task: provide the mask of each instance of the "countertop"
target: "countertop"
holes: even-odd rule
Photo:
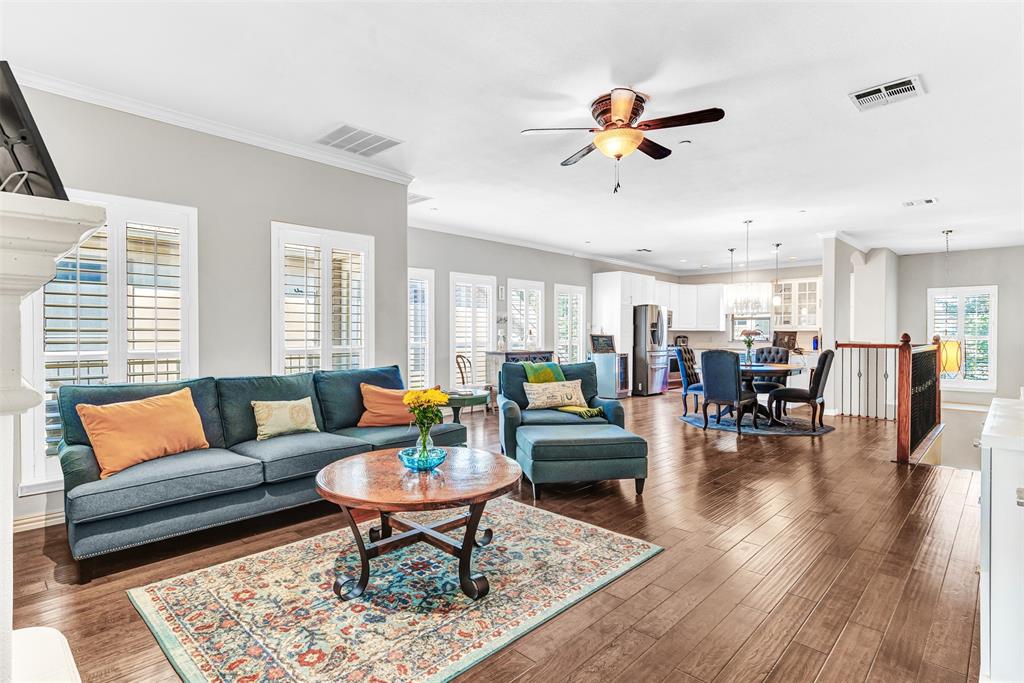
[[[981,447],[1005,449],[1017,451],[1024,453],[1024,400],[994,398],[991,403],[981,436]]]

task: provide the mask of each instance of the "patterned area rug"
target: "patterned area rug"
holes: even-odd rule
[[[783,417],[784,424],[768,426],[768,418],[759,417],[759,427],[755,429],[752,423],[752,416],[746,414],[741,425],[742,433],[760,436],[818,436],[834,431],[834,427],[826,424],[823,428],[819,427],[811,432],[809,420],[791,417]],[[716,424],[713,412],[709,411],[708,429],[735,432],[735,419],[730,416],[722,415],[721,424]],[[703,428],[703,415],[699,413],[691,413],[686,416],[679,416],[678,419],[697,428]]]
[[[473,568],[488,577],[491,592],[475,603],[462,593],[458,584],[456,559],[422,542],[371,560],[371,581],[363,596],[344,603],[331,592],[336,573],[358,572],[358,555],[349,530],[339,530],[129,591],[129,596],[180,676],[187,681],[359,681],[364,682],[443,681],[451,678],[661,551],[657,546],[507,499],[489,501],[480,528],[493,528],[494,541],[474,552]],[[411,519],[428,520],[452,514],[444,511],[405,514]],[[364,536],[372,521],[362,524]]]

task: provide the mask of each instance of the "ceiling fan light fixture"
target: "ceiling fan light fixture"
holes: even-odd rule
[[[619,159],[634,153],[644,139],[644,133],[636,128],[624,127],[604,129],[595,134],[594,144],[601,153],[610,158]]]

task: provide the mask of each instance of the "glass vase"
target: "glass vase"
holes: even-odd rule
[[[415,446],[401,449],[398,453],[398,457],[405,467],[415,471],[431,471],[446,460],[446,452],[444,448],[435,447],[430,432],[431,425],[423,426],[418,426],[419,432]]]

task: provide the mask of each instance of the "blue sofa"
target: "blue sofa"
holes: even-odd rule
[[[368,369],[311,372],[296,375],[219,378],[208,377],[184,381],[146,384],[69,385],[59,388],[58,403],[63,432],[59,455],[64,476],[65,510],[69,544],[74,559],[83,559],[322,500],[315,491],[314,478],[319,469],[341,458],[376,449],[413,446],[419,432],[412,426],[356,427],[364,410],[359,383],[398,389],[404,387],[398,366]],[[186,452],[147,461],[102,479],[89,439],[75,408],[78,403],[102,405],[169,393],[189,386],[211,448]],[[297,433],[257,442],[252,400],[295,400],[310,396],[319,432]],[[436,445],[449,446],[466,443],[465,426],[447,423],[434,426],[432,437]]]
[[[499,378],[499,425],[503,452],[518,461],[532,486],[534,498],[540,498],[538,484],[575,481],[594,481],[612,479],[635,479],[636,495],[642,495],[648,467],[646,442],[640,437],[625,430],[623,405],[615,399],[602,399],[597,396],[596,366],[592,362],[560,365],[567,380],[580,380],[582,392],[589,407],[602,407],[605,416],[582,419],[577,415],[553,409],[527,409],[528,401],[523,386],[526,382],[525,370],[521,364],[504,363]]]

